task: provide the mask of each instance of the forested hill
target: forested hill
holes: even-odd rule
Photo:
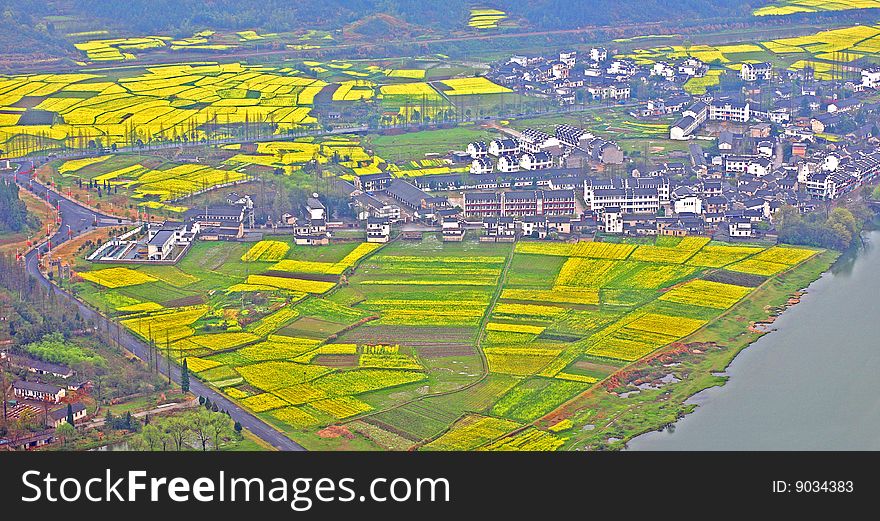
[[[534,29],[562,29],[586,26],[676,20],[720,19],[726,17],[748,17],[755,6],[768,4],[762,0],[495,0],[488,2],[469,0],[159,0],[56,0],[48,2],[34,2],[30,0],[1,0],[0,5],[23,19],[39,17],[51,9],[59,14],[100,19],[113,26],[123,25],[127,30],[146,33],[163,32],[192,33],[192,29],[261,29],[269,31],[284,31],[302,28],[337,28],[371,15],[381,13],[397,17],[411,24],[438,29],[460,29],[465,26],[471,6],[500,9]]]

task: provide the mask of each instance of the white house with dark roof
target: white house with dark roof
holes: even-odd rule
[[[52,428],[56,428],[67,421],[67,414],[68,412],[67,405],[56,409],[48,413],[48,426]],[[70,405],[74,423],[82,421],[87,417],[87,407],[81,402],[77,402]]]
[[[497,139],[490,142],[487,149],[488,154],[497,157],[510,154],[515,154],[519,152],[519,143],[514,139]]]
[[[516,155],[512,154],[506,154],[499,157],[496,164],[496,167],[499,172],[514,172],[519,171],[520,167],[519,159]]]
[[[480,157],[472,160],[469,171],[472,174],[484,174],[492,172],[494,166],[491,159],[487,157]]]
[[[466,150],[468,155],[473,159],[476,159],[484,157],[488,154],[488,148],[485,142],[481,141],[469,143]]]
[[[15,396],[22,399],[26,399],[56,403],[60,403],[62,399],[66,396],[66,390],[62,387],[56,385],[37,382],[19,380],[13,383],[13,391]]]
[[[771,63],[767,62],[763,62],[761,63],[744,63],[740,71],[740,76],[743,81],[752,82],[760,80],[768,80],[772,79],[772,74],[773,68]]]
[[[535,170],[551,168],[553,164],[553,157],[547,152],[537,152],[535,153],[528,153],[521,156],[519,163],[520,168],[524,170]]]

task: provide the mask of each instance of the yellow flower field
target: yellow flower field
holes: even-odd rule
[[[263,393],[244,398],[240,401],[244,405],[255,412],[263,412],[287,406],[290,405],[280,398],[270,393]]]
[[[472,450],[482,445],[492,441],[521,426],[517,423],[509,420],[471,414],[463,418],[454,424],[451,429],[436,439],[425,445],[426,450],[452,450],[457,451]]]
[[[315,281],[303,279],[281,277],[260,275],[249,275],[247,281],[248,284],[269,286],[294,291],[319,294],[324,293],[336,285],[331,282]]]
[[[456,78],[439,81],[449,89],[444,91],[445,94],[454,96],[459,95],[472,95],[493,94],[508,93],[513,92],[509,88],[498,85],[483,77],[477,77],[473,78]]]
[[[337,419],[344,419],[373,410],[372,406],[364,402],[348,396],[340,397],[311,402],[310,405],[316,409],[332,416]]]
[[[749,292],[749,288],[699,279],[688,282],[669,291],[661,296],[661,300],[721,309],[726,309],[732,306]]]
[[[289,244],[284,242],[267,240],[263,240],[254,244],[240,259],[245,262],[256,261],[277,261],[284,258],[290,248]]]
[[[109,288],[116,288],[137,285],[157,281],[157,279],[138,271],[120,267],[91,271],[80,272],[79,275],[84,279]]]

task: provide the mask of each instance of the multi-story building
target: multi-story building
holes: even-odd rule
[[[468,144],[466,152],[470,157],[474,159],[480,158],[486,156],[488,152],[488,148],[485,142],[480,141],[478,142],[473,142]]]
[[[542,131],[528,128],[522,131],[519,141],[519,151],[525,153],[535,153],[543,151],[549,147],[558,146],[560,143],[557,138]]]
[[[546,169],[553,166],[553,157],[547,152],[538,152],[536,153],[527,153],[522,155],[519,162],[520,168],[524,170],[533,170]]]
[[[750,104],[747,102],[739,102],[728,100],[720,100],[712,102],[709,106],[709,114],[708,119],[716,121],[723,121],[746,122],[750,119],[751,115],[750,110]]]
[[[768,80],[772,79],[772,64],[768,62],[764,62],[762,63],[744,63],[740,71],[740,76],[743,81],[752,82],[760,80]]]
[[[591,211],[599,211],[608,208],[618,208],[625,213],[656,213],[660,207],[659,195],[656,189],[648,188],[600,188],[588,190],[585,198]]]
[[[683,140],[688,139],[691,134],[707,119],[709,111],[708,107],[704,102],[700,101],[695,103],[682,113],[682,118],[670,127],[670,139],[677,140]]]
[[[490,142],[487,148],[487,154],[497,157],[509,154],[515,154],[519,152],[519,143],[514,139],[498,139],[490,141]]]
[[[497,161],[496,167],[499,172],[504,172],[506,173],[519,171],[520,165],[519,159],[516,154],[511,153],[500,156]]]
[[[472,160],[469,172],[472,174],[483,174],[488,173],[492,171],[494,166],[491,159],[487,157],[481,157]]]
[[[519,217],[541,215],[555,216],[568,215],[574,215],[576,207],[574,190],[523,190],[491,193],[481,192],[473,192],[465,193],[464,200],[464,216],[477,218],[510,216]]]
[[[366,236],[366,241],[374,243],[385,243],[390,240],[391,228],[391,224],[389,220],[382,218],[371,217],[367,219]]]

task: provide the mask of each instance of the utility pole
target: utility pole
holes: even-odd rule
[[[169,387],[172,381],[171,379],[170,356],[170,343],[167,328],[165,333],[166,361],[166,369],[168,381]]]

